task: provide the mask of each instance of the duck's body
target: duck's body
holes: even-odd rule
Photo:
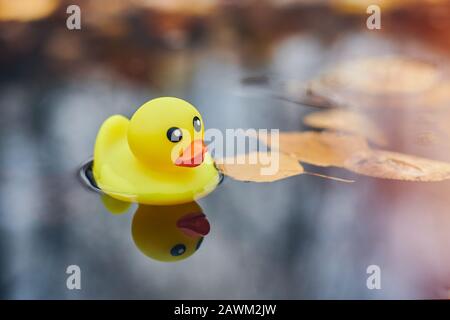
[[[204,238],[210,232],[210,226],[208,221],[200,206],[194,202],[170,206],[159,206],[139,205],[132,222],[132,235],[134,242],[140,251],[148,257],[159,261],[168,262],[173,262],[182,260],[188,258],[198,250]]]
[[[94,177],[99,188],[104,192],[114,198],[125,201],[154,205],[166,205],[190,202],[204,196],[213,190],[220,181],[220,176],[209,153],[204,153],[201,163],[194,165],[176,165],[172,162],[167,161],[169,147],[172,148],[176,145],[170,141],[157,141],[166,139],[166,127],[174,125],[181,125],[176,123],[177,114],[173,114],[174,105],[182,100],[174,98],[158,98],[142,106],[148,110],[143,112],[137,111],[131,121],[120,115],[115,115],[106,120],[101,127],[98,133],[94,151],[94,165],[93,169]],[[159,119],[145,119],[146,115],[153,114],[156,110]],[[167,99],[161,102],[155,108],[155,100]],[[193,138],[192,141],[186,141],[181,149],[193,142]],[[143,118],[144,122],[134,119],[139,112],[138,118]],[[150,129],[144,126],[150,126],[156,121],[155,127]],[[134,128],[129,129],[132,121],[135,121]],[[153,148],[152,152],[145,154],[148,148]],[[175,123],[165,124],[172,119]],[[166,109],[169,114],[160,113]],[[182,110],[180,117],[186,117]],[[190,122],[193,116],[188,115]],[[186,108],[183,104],[180,108]]]

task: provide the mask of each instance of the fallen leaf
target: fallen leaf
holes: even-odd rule
[[[342,167],[347,159],[357,152],[370,150],[366,140],[362,137],[348,134],[325,131],[321,132],[309,131],[303,132],[284,132],[279,134],[279,142],[278,146],[272,146],[270,137],[257,137],[273,149],[278,150],[291,156],[299,161],[319,166],[333,166]]]
[[[387,56],[383,57],[364,58],[340,64],[328,72],[320,79],[320,83],[325,86],[337,88],[369,94],[405,94],[422,92],[429,89],[438,82],[439,76],[438,70],[434,65],[411,58],[399,56]]]
[[[445,107],[449,108],[450,106],[450,80],[449,80],[438,83],[423,97],[423,104],[429,106],[441,107]]]
[[[340,167],[359,174],[369,176],[380,178],[410,181],[442,181],[450,178],[450,163],[442,162],[410,155],[383,150],[371,149],[363,137],[350,134],[341,134],[334,132],[310,132],[284,132],[279,134],[279,144],[275,149],[287,154],[297,160],[303,162],[318,166],[331,166]],[[271,139],[263,136],[258,138],[270,146]]]
[[[321,174],[314,172],[309,172],[305,171],[304,174],[318,177],[331,180],[338,181],[338,182],[353,183],[354,181],[355,180],[346,179],[332,176]]]
[[[361,174],[379,178],[400,180],[413,181],[442,181],[450,178],[450,164],[446,163],[399,153],[379,150],[373,150],[371,151],[361,152],[354,155],[346,161],[344,167],[349,170]]]
[[[344,107],[352,107],[353,109],[372,108],[433,108],[442,106],[446,100],[448,105],[448,84],[441,85],[448,82],[443,76],[441,69],[436,65],[412,58],[401,56],[385,56],[381,57],[364,58],[342,63],[327,71],[320,77],[310,81],[306,88],[306,93],[313,97],[321,98],[329,102],[323,106],[330,105]],[[300,90],[299,94],[303,95],[305,90]]]
[[[331,110],[314,112],[307,115],[303,120],[306,125],[316,128],[340,131],[354,134],[362,136],[377,144],[382,146],[387,144],[387,139],[381,130],[367,117],[364,114],[354,111],[339,109],[333,109]]]
[[[260,152],[250,152],[252,153],[238,155],[234,157],[222,159],[217,165],[218,169],[224,174],[236,180],[254,182],[271,182],[302,174],[304,171],[302,166],[297,160],[282,153],[278,153],[279,164],[277,170],[272,174],[264,174],[264,168],[268,168],[270,165],[261,160],[264,157],[271,157],[272,153]],[[253,161],[249,159],[255,159]]]

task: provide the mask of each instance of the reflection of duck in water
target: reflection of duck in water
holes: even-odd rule
[[[141,252],[150,258],[161,261],[170,262],[182,260],[192,255],[200,246],[204,237],[209,233],[210,227],[209,223],[202,211],[201,207],[195,202],[191,202],[185,204],[170,206],[161,206],[139,205],[132,222],[132,234],[134,242]]]
[[[138,208],[135,213],[132,223],[132,236],[135,243],[139,250],[147,256],[156,260],[169,262],[182,260],[192,255],[200,246],[204,237],[209,233],[210,229],[209,223],[200,206],[195,202],[184,203],[184,204],[165,206],[156,206],[139,204]],[[113,198],[106,194],[101,192],[96,183],[92,175],[92,161],[85,163],[81,169],[81,177],[84,183],[91,189],[100,193],[100,198],[107,210],[112,214],[122,214],[128,211],[131,206],[131,202],[126,202]]]

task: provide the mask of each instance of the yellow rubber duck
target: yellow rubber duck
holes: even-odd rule
[[[200,206],[194,202],[172,206],[159,206],[139,205],[132,222],[132,236],[135,243],[139,250],[148,257],[159,261],[168,262],[173,262],[185,259],[198,250],[204,238],[210,232],[210,225]]]
[[[167,205],[191,202],[204,196],[213,191],[220,181],[220,176],[215,166],[212,158],[207,151],[203,140],[204,136],[204,129],[202,117],[195,107],[184,100],[172,97],[160,97],[147,102],[136,111],[130,120],[120,115],[113,115],[104,122],[98,133],[94,150],[93,174],[96,183],[101,190],[110,196],[119,200],[154,205]]]

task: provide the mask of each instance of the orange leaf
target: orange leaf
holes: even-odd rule
[[[222,159],[221,163],[216,163],[220,171],[236,180],[256,182],[270,182],[279,180],[293,176],[302,174],[304,172],[303,167],[299,164],[297,160],[282,153],[278,153],[278,160],[279,158],[278,167],[273,174],[264,174],[263,169],[270,166],[262,161],[262,157],[270,157],[274,154],[263,152],[252,152],[248,154],[243,154],[228,158]],[[250,159],[253,159],[257,161],[251,161]]]
[[[387,140],[382,131],[366,116],[360,113],[348,110],[338,109],[333,109],[331,110],[310,113],[303,119],[304,123],[312,127],[323,129],[333,130],[356,134],[365,137],[379,145],[387,145]]]
[[[365,139],[358,136],[325,131],[323,132],[307,131],[305,132],[284,132],[279,134],[279,144],[278,149],[282,152],[287,154],[293,157],[299,161],[319,166],[333,166],[342,167],[347,159],[354,153],[364,150],[370,150],[368,145]],[[265,139],[265,137],[258,137],[273,149],[277,149],[277,146],[270,146],[271,139]]]
[[[344,167],[351,171],[365,175],[380,178],[411,181],[442,181],[450,178],[450,164],[446,163],[399,153],[379,150],[374,150],[367,152],[361,152],[353,156],[347,160]]]

